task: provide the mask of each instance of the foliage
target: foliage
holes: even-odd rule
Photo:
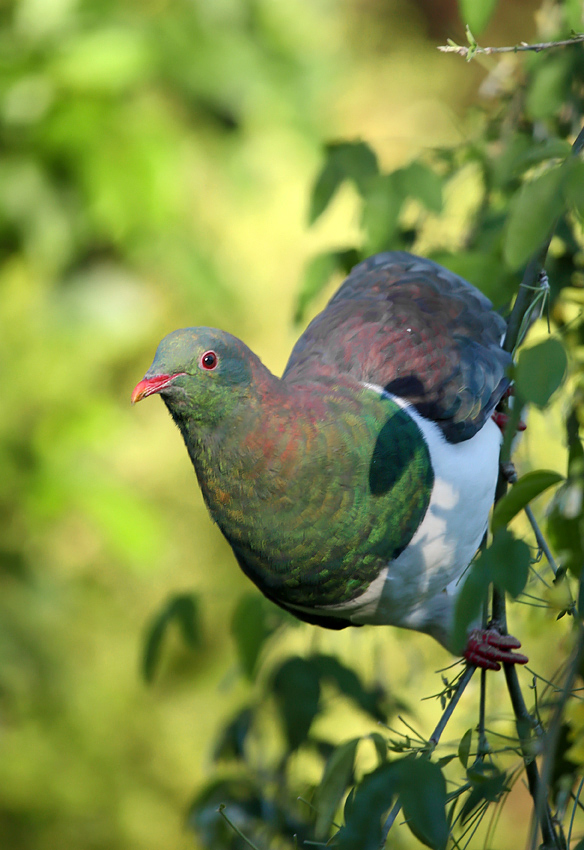
[[[502,749],[485,728],[484,715],[477,716],[478,739],[472,749],[473,730],[467,730],[457,749],[436,760],[434,739],[416,734],[398,740],[376,733],[377,766],[368,772],[358,771],[356,758],[364,738],[318,743],[324,758],[321,781],[300,789],[284,770],[298,749],[317,747],[310,731],[322,711],[317,659],[292,657],[257,682],[261,693],[275,699],[285,733],[276,772],[270,776],[265,796],[258,792],[260,771],[242,743],[235,757],[256,787],[255,812],[271,808],[271,822],[247,819],[250,839],[262,846],[307,846],[327,839],[338,848],[378,848],[386,843],[383,822],[397,799],[413,836],[428,847],[445,848],[450,836],[455,846],[467,846],[489,807],[503,800],[521,774],[517,764],[510,766],[505,749],[521,753],[528,770],[537,752],[543,752],[542,781],[548,785],[537,805],[542,818],[547,795],[557,823],[570,811],[569,826],[543,834],[547,846],[567,846],[576,830],[577,784],[584,764],[576,761],[576,724],[581,724],[581,711],[572,688],[583,667],[581,628],[575,605],[582,563],[582,446],[577,431],[583,416],[581,373],[583,324],[579,312],[568,322],[572,304],[580,305],[584,178],[584,164],[570,153],[570,143],[582,123],[584,66],[581,50],[568,52],[556,52],[493,68],[492,75],[507,73],[496,94],[474,118],[472,137],[457,147],[431,150],[402,168],[383,170],[374,151],[363,141],[340,141],[325,146],[323,166],[313,185],[309,216],[310,224],[326,213],[343,183],[351,183],[361,200],[361,241],[315,257],[308,266],[298,298],[296,316],[299,321],[333,276],[374,251],[398,249],[421,251],[477,283],[501,309],[508,309],[518,286],[518,273],[555,232],[547,262],[551,287],[549,310],[553,321],[548,338],[520,352],[515,371],[517,397],[511,419],[516,422],[524,403],[546,409],[558,390],[571,412],[565,430],[570,453],[566,478],[554,471],[536,469],[522,476],[498,504],[493,517],[493,540],[470,568],[457,605],[454,637],[462,650],[469,624],[479,618],[490,584],[517,600],[537,599],[544,608],[550,604],[540,592],[549,581],[533,570],[540,541],[506,528],[537,496],[558,485],[548,511],[547,530],[562,564],[551,579],[567,600],[559,613],[573,616],[575,648],[564,675],[558,673],[544,699],[536,702],[533,718],[523,716],[516,703],[517,737]],[[477,199],[460,229],[454,249],[440,240],[440,221],[447,215],[446,200],[458,177],[472,172]],[[313,814],[306,804],[297,833],[286,827],[285,813],[299,793],[313,803]],[[207,820],[211,812],[199,799],[194,806],[195,818]],[[205,846],[239,846],[235,834],[224,833],[222,841]],[[249,736],[262,711],[252,707],[246,727]],[[223,797],[227,812],[242,812],[227,796]],[[455,685],[445,680],[444,703]],[[332,820],[344,802],[340,825]],[[567,33],[559,28],[554,35],[559,39]]]
[[[447,89],[452,102],[461,103],[474,66],[456,65],[456,70],[439,72],[421,33],[426,25],[417,4],[303,2],[291,5],[270,0],[9,0],[0,11],[0,358],[3,366],[3,402],[0,414],[0,845],[25,849],[302,847],[334,837],[342,847],[383,837],[382,818],[396,799],[402,803],[407,824],[396,839],[410,845],[444,846],[447,827],[462,847],[470,839],[489,806],[495,808],[518,785],[523,754],[548,753],[551,800],[573,844],[583,832],[579,816],[569,822],[582,773],[584,715],[558,673],[533,677],[534,726],[471,730],[438,747],[428,734],[414,730],[428,703],[421,703],[405,675],[407,700],[353,643],[349,659],[319,645],[316,630],[298,627],[266,601],[241,590],[247,587],[192,494],[181,445],[175,452],[163,413],[130,415],[129,393],[165,331],[188,322],[267,328],[263,349],[276,359],[289,344],[279,318],[308,245],[312,251],[294,311],[298,323],[315,308],[333,282],[367,253],[401,247],[431,256],[477,284],[504,310],[516,296],[520,267],[558,218],[548,262],[552,338],[521,353],[517,372],[523,395],[540,406],[555,428],[564,427],[569,456],[557,481],[552,471],[522,474],[497,514],[501,547],[520,554],[516,570],[492,560],[487,575],[514,594],[522,585],[526,563],[523,538],[530,544],[530,580],[518,600],[546,607],[532,646],[565,661],[571,636],[557,630],[583,607],[584,594],[576,589],[584,559],[582,415],[582,162],[565,160],[581,122],[584,61],[579,49],[492,60],[483,82],[484,101],[464,124],[465,142],[433,147],[433,125],[427,139],[412,139],[411,103]],[[521,520],[522,506],[555,487],[545,519],[545,531],[561,567],[543,588],[534,572],[539,551]],[[568,36],[582,26],[580,1],[549,7],[539,18],[545,38]],[[496,3],[460,2],[462,22],[477,36],[497,15]],[[397,165],[384,142],[403,133],[415,152]],[[309,203],[304,203],[318,141],[330,131]],[[455,672],[441,681],[436,705],[445,706],[457,686]],[[376,93],[384,119],[372,124],[366,94]],[[203,774],[210,738],[219,727],[210,776]],[[229,621],[241,671],[230,670]],[[313,226],[305,241],[299,210],[306,206]],[[197,788],[188,816],[189,831],[182,824],[188,793]],[[390,651],[406,653],[408,643],[386,638]],[[406,81],[403,62],[419,73],[420,82]],[[440,69],[454,69],[457,57],[440,57]],[[349,220],[357,197],[359,229]],[[476,607],[487,581],[470,594]],[[403,96],[396,107],[387,85]],[[558,410],[567,411],[565,426],[557,424]],[[581,677],[579,655],[570,665]]]

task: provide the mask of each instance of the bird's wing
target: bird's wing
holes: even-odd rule
[[[412,403],[420,414],[438,424],[449,442],[467,440],[480,429],[491,414],[510,383],[506,375],[512,357],[500,347],[506,325],[504,319],[493,310],[491,302],[472,285],[434,262],[402,252],[387,252],[372,257],[356,266],[322,313],[314,319],[295,345],[283,376],[284,381],[301,384],[324,378],[331,379],[343,375],[378,386]]]

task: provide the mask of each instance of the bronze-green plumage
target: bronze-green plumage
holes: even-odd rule
[[[134,390],[133,401],[159,392],[183,435],[208,509],[228,541],[242,569],[270,599],[309,622],[334,628],[370,623],[399,625],[427,632],[448,646],[457,586],[486,529],[497,475],[500,433],[490,416],[510,383],[505,374],[510,358],[499,345],[505,325],[485,297],[463,280],[429,261],[398,252],[379,255],[357,266],[336,295],[298,341],[282,378],[277,379],[239,339],[213,328],[189,328],[173,332],[161,342],[150,370]],[[498,655],[513,655],[508,648],[497,648]]]

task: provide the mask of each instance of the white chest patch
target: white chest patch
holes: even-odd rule
[[[461,578],[477,550],[486,531],[498,475],[498,460],[502,436],[499,427],[490,419],[471,439],[455,444],[447,442],[438,426],[423,417],[408,403],[395,396],[390,397],[409,414],[419,427],[428,446],[434,474],[434,486],[424,519],[406,549],[382,571],[363,594],[350,602],[321,609],[324,613],[339,614],[356,624],[390,624],[428,633],[447,646],[452,623],[454,601],[462,584]],[[381,387],[369,386],[372,391],[383,394]]]

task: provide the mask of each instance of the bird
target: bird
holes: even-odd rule
[[[132,392],[132,403],[154,394],[160,395],[184,439],[207,509],[229,544],[241,569],[269,599],[304,622],[331,629],[365,625],[390,625],[426,633],[455,654],[452,637],[455,604],[468,568],[485,537],[498,476],[502,432],[493,415],[510,388],[511,355],[501,347],[507,324],[486,296],[467,281],[431,260],[400,251],[378,253],[356,265],[334,295],[296,342],[281,378],[276,377],[239,338],[213,327],[190,327],[173,331],[160,342],[151,366]],[[469,632],[464,657],[475,666],[499,670],[501,663],[525,663],[517,638],[477,624]]]

